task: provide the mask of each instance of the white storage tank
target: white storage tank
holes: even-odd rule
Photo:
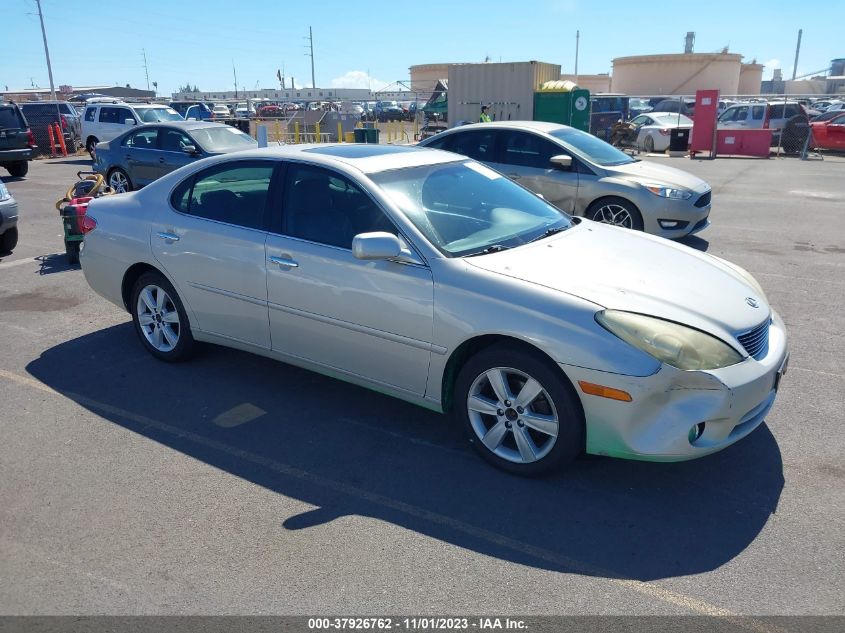
[[[463,121],[478,122],[482,105],[488,105],[488,114],[495,120],[533,120],[534,93],[544,82],[560,79],[560,65],[533,61],[523,62],[464,64],[453,64],[448,66],[448,117],[450,128]]]
[[[613,59],[612,92],[631,95],[693,95],[697,89],[718,89],[724,95],[738,95],[742,55],[727,53],[683,53],[624,57]]]

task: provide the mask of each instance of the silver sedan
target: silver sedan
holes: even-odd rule
[[[422,141],[419,145],[455,152],[482,162],[524,185],[568,213],[669,238],[677,238],[696,233],[708,227],[711,204],[711,188],[706,182],[686,172],[662,164],[635,159],[600,139],[571,127],[553,123],[529,121],[506,121],[457,127]]]
[[[140,191],[91,201],[81,262],[87,281],[96,292],[130,312],[142,346],[163,361],[184,360],[199,340],[253,352],[356,383],[456,417],[479,453],[495,465],[522,474],[534,474],[556,467],[583,452],[646,460],[686,460],[714,453],[754,431],[774,402],[788,352],[784,326],[753,277],[737,266],[672,242],[567,215],[545,200],[480,163],[443,151],[373,145],[319,145],[255,150],[205,159],[169,174]]]

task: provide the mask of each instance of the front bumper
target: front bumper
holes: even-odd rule
[[[711,209],[711,204],[709,192],[695,193],[688,200],[673,200],[657,197],[650,193],[641,209],[645,232],[669,239],[679,238],[702,231],[709,226],[709,216]]]
[[[751,433],[764,419],[774,402],[781,377],[785,372],[788,356],[787,337],[782,319],[773,311],[767,353],[758,360],[749,358],[733,366],[711,371],[683,371],[664,364],[656,374],[645,377],[626,376],[561,364],[562,369],[577,387],[579,380],[627,391],[633,397],[630,403],[579,393],[585,413],[588,453],[651,461],[684,461],[712,454],[736,442]],[[699,423],[704,423],[704,429],[699,438],[690,441],[690,431]]]

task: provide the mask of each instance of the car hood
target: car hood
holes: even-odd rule
[[[641,313],[685,324],[727,339],[758,325],[770,315],[770,309],[764,298],[738,273],[726,263],[683,245],[642,233],[581,219],[578,225],[558,235],[506,251],[464,259],[472,266],[579,297],[605,308]],[[758,307],[752,307],[746,298],[756,300]]]
[[[697,177],[682,170],[648,161],[637,161],[631,163],[620,165],[603,167],[603,169],[613,174],[622,176],[640,182],[651,182],[672,185],[690,190],[697,193],[703,193],[711,189],[709,184]]]

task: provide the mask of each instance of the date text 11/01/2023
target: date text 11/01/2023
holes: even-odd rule
[[[385,617],[323,617],[323,618],[308,618],[308,630],[313,631],[350,630],[389,631],[396,630],[418,631],[459,630],[524,630],[528,627],[523,620],[504,617],[410,617],[405,618]]]

